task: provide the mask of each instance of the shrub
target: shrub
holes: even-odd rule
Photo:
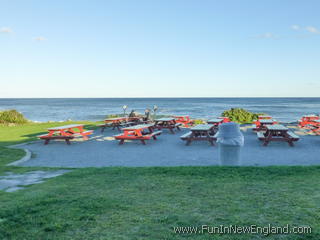
[[[195,125],[204,124],[205,124],[205,121],[201,119],[195,119],[193,120]]]
[[[28,120],[22,114],[15,110],[5,110],[0,112],[0,123],[3,124],[23,124],[28,122]]]
[[[227,110],[222,113],[222,116],[231,118],[230,119],[230,120],[238,123],[251,123],[255,120],[257,120],[259,115],[263,115],[264,114],[257,113],[253,113],[241,108],[232,108],[229,110]]]

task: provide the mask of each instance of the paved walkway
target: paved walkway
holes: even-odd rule
[[[24,186],[35,184],[43,183],[45,179],[56,177],[70,171],[71,170],[58,170],[56,171],[33,171],[25,173],[19,174],[15,174],[11,172],[6,172],[6,175],[2,176],[0,176],[0,190],[3,190],[7,192],[13,192],[22,189],[24,189]]]
[[[102,135],[97,129],[91,140],[84,142],[74,142],[69,146],[62,142],[50,142],[50,144],[45,146],[41,141],[23,146],[31,151],[36,156],[21,165],[26,166],[70,167],[93,167],[116,166],[196,166],[219,165],[224,164],[219,161],[219,155],[218,146],[212,147],[205,142],[194,142],[189,146],[185,146],[185,144],[180,138],[181,135],[189,130],[185,129],[173,135],[164,130],[164,134],[160,135],[157,141],[149,140],[145,146],[137,141],[126,143],[120,146],[111,136],[119,132],[109,129]],[[287,143],[281,142],[272,142],[266,147],[261,146],[261,142],[257,138],[256,134],[250,129],[244,129],[245,141],[245,145],[242,149],[242,159],[239,165],[246,166],[290,165],[315,165],[320,164],[320,136],[302,136],[300,131],[295,131],[300,135],[301,139],[295,143],[295,147],[289,147]]]

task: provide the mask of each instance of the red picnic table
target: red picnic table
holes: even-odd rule
[[[294,141],[298,141],[299,140],[299,136],[290,131],[289,130],[288,128],[284,126],[279,124],[274,124],[276,125],[267,125],[266,128],[266,132],[257,132],[257,137],[258,135],[259,140],[264,141],[263,146],[267,146],[271,141],[282,141],[289,142],[287,143],[291,146],[295,146],[293,144]]]
[[[190,119],[191,118],[187,115],[183,116],[173,116],[175,119],[177,123],[181,123],[183,126],[188,128],[189,127],[192,125],[193,125],[194,121]]]
[[[37,136],[41,139],[45,140],[45,145],[49,143],[50,140],[57,139],[64,139],[67,144],[71,144],[69,140],[74,138],[77,137],[81,137],[85,140],[87,140],[89,135],[93,133],[93,130],[85,131],[83,127],[85,125],[81,124],[69,124],[71,125],[66,125],[47,129],[49,133]]]
[[[299,127],[304,128],[309,128],[310,130],[310,126],[312,129],[312,126],[317,126],[317,122],[314,121],[320,120],[320,117],[316,115],[305,115],[303,116],[302,117],[300,121],[299,119]]]
[[[155,141],[157,138],[155,137],[159,135],[163,132],[159,131],[154,131],[154,124],[140,124],[142,125],[137,125],[124,128],[122,128],[123,132],[122,134],[115,135],[114,138],[121,141],[118,143],[121,145],[123,144],[125,140],[140,140],[145,146],[145,140],[150,140],[152,137]]]
[[[157,130],[163,129],[165,128],[170,130],[170,131],[173,135],[174,133],[173,129],[177,128],[180,132],[180,126],[183,124],[176,122],[175,118],[160,118],[155,120],[155,128],[159,129]]]
[[[264,115],[259,115],[258,118],[258,120],[267,119],[272,119],[272,116]]]
[[[223,123],[231,122],[230,118],[228,117],[218,117],[218,119],[223,119]]]
[[[309,126],[309,127],[308,129],[312,130],[310,131],[318,135],[320,135],[320,120],[313,120],[313,124]]]

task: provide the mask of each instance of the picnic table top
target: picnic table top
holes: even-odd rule
[[[288,129],[288,128],[284,126],[279,124],[274,124],[276,125],[268,125],[265,127],[269,130],[282,131],[287,131]]]
[[[207,131],[211,130],[214,126],[213,125],[205,124],[199,124],[201,125],[197,125],[189,129],[192,131]]]
[[[261,122],[259,123],[266,124],[276,122],[272,119],[262,119],[258,121]]]
[[[132,130],[136,130],[148,128],[154,126],[154,124],[141,124],[139,125],[132,126],[130,127],[123,128],[121,129],[125,131]]]
[[[69,125],[60,126],[56,127],[46,129],[49,131],[63,130],[66,129],[81,127],[85,125],[83,124],[71,124]]]
[[[172,121],[176,119],[174,118],[158,118],[160,119],[155,119],[155,121]]]
[[[212,118],[214,119],[210,119],[206,122],[211,122],[218,123],[223,121],[225,119],[221,118]]]
[[[127,117],[116,117],[114,118],[108,118],[103,121],[117,121],[127,119]]]

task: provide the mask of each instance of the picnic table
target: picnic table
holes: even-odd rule
[[[279,124],[274,124],[276,125],[267,125],[266,128],[266,132],[257,132],[257,137],[258,135],[259,140],[264,141],[263,146],[267,146],[271,141],[282,141],[289,142],[287,143],[291,146],[295,146],[293,144],[294,141],[298,141],[299,140],[299,136],[290,131],[289,130],[288,128],[284,126]]]
[[[271,125],[277,124],[277,122],[275,120],[271,119],[263,119],[256,121],[254,126],[253,124],[253,130],[256,131],[264,131],[266,130],[266,126]]]
[[[85,125],[81,124],[71,124],[67,125],[57,127],[49,128],[48,127],[48,132],[49,133],[37,136],[41,139],[45,140],[45,145],[49,143],[50,140],[57,139],[64,139],[68,145],[70,144],[70,140],[76,137],[81,137],[85,140],[89,139],[88,138],[88,135],[92,134],[94,132],[92,130],[88,131],[85,131],[83,127]]]
[[[320,120],[313,120],[313,124],[308,126],[308,129],[312,130],[310,131],[318,135],[320,134]]]
[[[183,126],[188,128],[189,127],[194,123],[194,121],[190,119],[190,117],[186,115],[187,116],[173,116],[175,119],[177,123],[181,123]]]
[[[230,118],[228,117],[218,117],[218,119],[223,119],[223,123],[225,123],[230,122]]]
[[[181,139],[186,141],[186,145],[190,145],[192,141],[208,141],[213,147],[214,145],[214,141],[216,141],[216,131],[217,133],[215,126],[210,124],[201,124],[194,127],[190,128],[191,131],[185,134],[180,137]]]
[[[175,118],[160,118],[155,120],[155,128],[159,129],[157,130],[165,129],[163,128],[169,129],[172,134],[174,134],[174,133],[173,129],[177,128],[180,132],[180,126],[183,124],[176,122]]]
[[[129,126],[131,127],[122,128],[123,133],[114,136],[115,139],[120,140],[119,145],[123,144],[125,140],[140,140],[144,145],[146,144],[145,140],[150,140],[152,137],[155,141],[157,138],[155,137],[159,135],[163,132],[159,131],[154,131],[154,124],[139,124],[141,125]]]
[[[317,122],[316,121],[320,119],[320,117],[316,115],[304,115],[299,121],[299,127],[303,128],[307,128],[309,129],[313,127],[311,126],[317,126]]]
[[[215,126],[213,127],[217,127],[221,124],[224,123],[224,119],[222,118],[212,118],[214,119],[210,119],[206,122],[209,124],[213,124]]]
[[[259,115],[258,118],[258,120],[267,119],[272,119],[272,116],[264,115]]]
[[[113,131],[116,127],[120,132],[120,127],[130,125],[132,123],[133,126],[134,124],[133,122],[129,122],[129,119],[133,119],[134,118],[122,117],[116,117],[114,118],[109,118],[105,119],[103,124],[98,125],[100,128],[101,126],[101,132],[104,132],[105,128],[108,127],[112,127],[112,129]],[[134,119],[136,119],[135,117]]]

